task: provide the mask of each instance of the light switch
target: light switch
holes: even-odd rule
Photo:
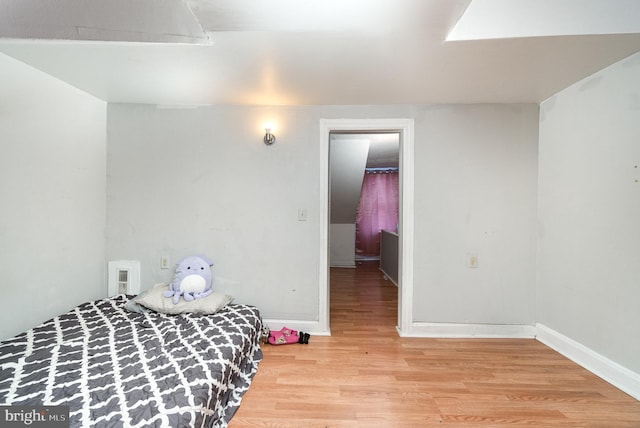
[[[305,208],[299,208],[298,211],[298,221],[307,221],[307,209]]]

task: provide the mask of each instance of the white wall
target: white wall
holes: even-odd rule
[[[430,323],[533,325],[535,321],[535,283],[538,107],[534,105],[470,105],[426,108],[416,119],[415,166],[415,224],[414,321]],[[478,268],[467,268],[467,254],[477,254]]]
[[[104,244],[106,165],[106,104],[10,57],[0,54],[0,198],[2,205],[0,212],[0,271],[3,308],[0,339],[10,337],[71,308],[84,301],[104,296],[106,291],[104,279]]]
[[[330,207],[329,250],[330,266],[341,267],[355,267],[355,227],[356,217],[369,150],[370,143],[368,139],[340,141],[330,135],[329,165],[330,171]]]
[[[170,281],[173,270],[159,270],[160,255],[169,255],[172,263],[191,254],[204,253],[213,260],[214,288],[232,295],[240,302],[258,305],[265,316],[287,319],[316,319],[318,310],[318,175],[317,121],[294,108],[206,107],[191,109],[159,109],[153,106],[113,104],[109,106],[107,253],[108,259],[133,259],[141,261],[142,290],[159,281]],[[266,146],[262,141],[265,121],[275,122],[274,131],[278,141],[272,146]],[[298,221],[298,208],[307,209],[308,221]]]
[[[415,312],[423,321],[456,322],[533,323],[535,263],[536,165],[538,106],[454,106],[439,108],[420,106],[260,107],[219,106],[188,109],[160,109],[153,106],[112,104],[109,108],[107,259],[136,259],[142,261],[142,288],[171,279],[171,271],[159,269],[160,255],[167,254],[174,260],[192,253],[204,252],[214,260],[214,286],[235,296],[238,301],[258,305],[267,319],[318,320],[319,234],[319,122],[321,118],[416,118],[416,243]],[[277,122],[277,143],[269,148],[262,143],[261,123],[269,119]],[[464,267],[464,254],[472,249],[479,253],[480,267],[472,272]],[[297,220],[298,208],[308,208],[308,221]]]
[[[336,140],[330,135],[329,165],[330,171],[330,223],[339,224],[346,224],[355,223],[365,169],[367,162],[370,144],[369,140]]]
[[[562,91],[542,104],[540,124],[539,186],[540,190],[539,213],[540,218],[537,293],[538,322],[635,372],[640,373],[640,171],[640,54],[636,54]]]
[[[356,266],[355,259],[355,235],[356,229],[355,224],[330,224],[329,232],[330,238],[329,258],[331,267],[348,267],[352,268]]]

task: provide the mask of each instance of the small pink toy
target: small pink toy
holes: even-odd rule
[[[299,343],[299,335],[297,331],[288,328],[284,327],[278,331],[271,330],[270,335],[268,340],[270,344],[275,345]]]

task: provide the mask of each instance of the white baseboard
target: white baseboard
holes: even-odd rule
[[[581,344],[541,324],[536,324],[536,339],[583,367],[634,398],[640,401],[640,374],[634,372],[616,363]]]
[[[640,375],[626,368],[579,343],[541,324],[528,325],[482,324],[432,323],[413,322],[409,331],[397,331],[401,337],[445,338],[529,338],[537,340],[573,361],[634,398],[640,401]],[[264,321],[272,330],[278,330],[285,326],[289,328],[319,336],[331,336],[330,330],[323,330],[318,321],[283,320],[265,319]]]
[[[486,324],[438,323],[427,323],[413,322],[409,331],[399,331],[400,336],[405,337],[458,338],[535,338],[535,325]]]
[[[341,268],[355,268],[356,266],[355,261],[333,261],[330,263],[330,267]]]
[[[384,279],[387,280],[391,281],[396,287],[398,287],[398,283],[389,275],[385,271],[384,269],[380,268],[379,267],[379,271],[384,274]]]

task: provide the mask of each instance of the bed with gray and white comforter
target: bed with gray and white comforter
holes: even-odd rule
[[[70,427],[226,427],[239,405],[242,396],[248,389],[262,355],[259,342],[262,323],[259,311],[253,306],[229,304],[213,315],[169,315],[157,313],[137,314],[123,309],[129,297],[121,295],[86,303],[41,325],[0,344],[0,405],[69,405]]]

